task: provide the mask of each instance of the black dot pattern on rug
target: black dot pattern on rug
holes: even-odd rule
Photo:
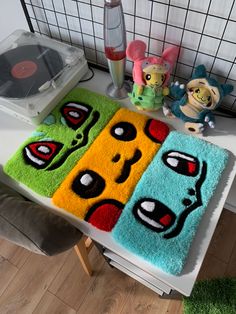
[[[182,200],[183,205],[188,206],[193,202],[189,199],[186,198]]]

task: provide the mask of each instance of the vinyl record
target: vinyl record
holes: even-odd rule
[[[39,93],[39,89],[45,82],[49,81],[63,69],[63,61],[60,55],[57,51],[47,47],[39,45],[24,45],[8,51],[1,55],[0,56],[0,96],[11,98],[25,98]]]

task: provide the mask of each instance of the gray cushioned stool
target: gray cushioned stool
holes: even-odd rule
[[[79,257],[83,267],[87,274],[91,275],[92,272],[88,258],[88,252],[91,247],[92,242],[84,237],[82,233],[63,218],[52,213],[45,208],[31,201],[26,199],[17,192],[0,182],[0,237],[5,239],[36,253],[51,256],[57,254],[74,247]],[[85,241],[87,240],[87,247]]]

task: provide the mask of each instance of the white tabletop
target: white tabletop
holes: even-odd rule
[[[200,225],[190,251],[184,270],[180,276],[173,276],[165,273],[126,250],[119,245],[112,239],[110,234],[99,230],[95,228],[86,222],[79,219],[65,211],[52,205],[50,199],[39,195],[35,193],[23,185],[16,182],[3,173],[2,167],[16,150],[35,128],[0,111],[0,180],[13,187],[27,197],[37,202],[46,206],[64,217],[80,229],[84,233],[111,250],[167,284],[174,289],[188,296],[191,292],[216,226],[222,210],[225,203],[236,173],[236,164],[235,160],[236,152],[236,125],[234,119],[229,119],[220,117],[216,117],[216,128],[213,130],[209,128],[206,132],[204,136],[199,135],[199,137],[227,149],[231,152],[229,162],[215,193],[208,206],[208,208]],[[95,75],[93,79],[87,82],[78,84],[80,86],[104,94],[106,87],[110,81],[110,76],[106,73],[99,70],[95,70]],[[166,119],[160,111],[148,115],[166,122],[172,128],[185,132],[182,121],[175,119]],[[136,109],[130,104],[129,99],[125,99],[121,103],[132,110]],[[227,200],[229,207],[234,205]]]

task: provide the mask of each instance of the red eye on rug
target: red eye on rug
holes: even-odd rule
[[[169,133],[169,128],[166,124],[161,121],[152,119],[149,119],[146,124],[144,131],[144,132],[152,141],[162,144],[166,138]]]
[[[25,147],[23,151],[23,155],[26,162],[36,168],[41,169],[47,167],[54,158],[56,156],[63,146],[61,143],[52,141],[38,141],[40,142],[35,142],[31,143],[26,146]]]
[[[190,155],[183,152],[173,151],[169,151],[163,155],[162,159],[166,166],[170,168],[174,171],[180,174],[188,176],[195,176],[198,174],[199,170],[199,163],[198,159]]]
[[[61,109],[61,113],[64,118],[66,121],[67,125],[73,129],[73,130],[77,130],[87,119],[89,117],[90,113],[92,110],[92,108],[86,104],[80,103],[71,102],[64,104],[64,105]]]

